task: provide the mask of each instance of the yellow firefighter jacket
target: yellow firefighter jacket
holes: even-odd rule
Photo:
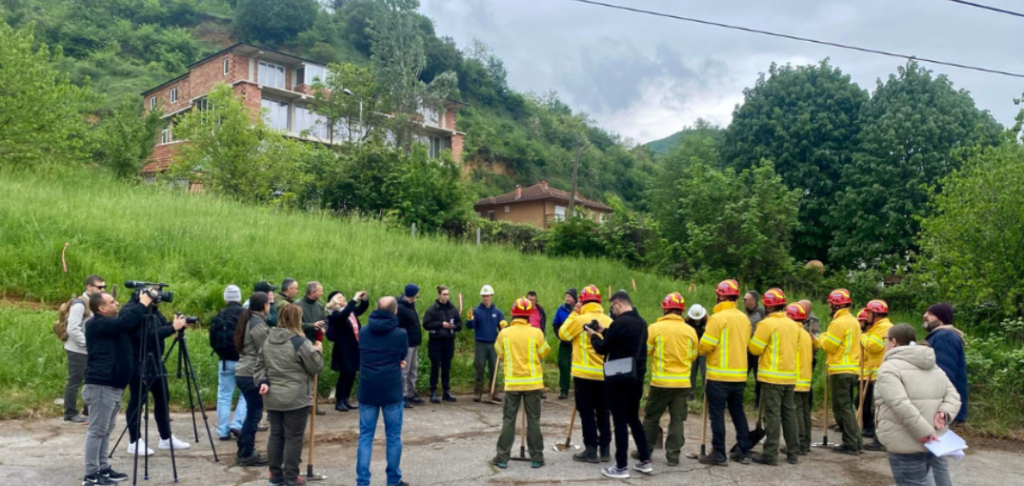
[[[785,312],[776,312],[769,315],[757,325],[755,334],[751,339],[748,347],[751,354],[760,356],[758,367],[757,380],[764,383],[783,385],[795,385],[797,381],[797,368],[796,359],[800,325],[785,316]]]
[[[747,351],[751,326],[749,318],[736,308],[736,302],[725,301],[716,305],[713,310],[713,315],[709,318],[705,332],[700,340],[699,353],[706,356],[707,380],[727,382],[746,382],[748,370],[747,365]]]
[[[809,392],[811,386],[813,370],[812,370],[814,350],[816,346],[809,332],[798,323],[800,327],[800,331],[798,335],[798,343],[797,348],[796,363],[798,374],[795,392]]]
[[[597,353],[593,348],[588,335],[584,330],[583,326],[595,320],[604,328],[610,327],[612,320],[603,310],[601,304],[591,302],[583,305],[579,314],[573,312],[564,322],[559,330],[559,338],[563,341],[572,342],[572,370],[571,375],[574,377],[600,381],[604,381],[603,362],[603,356]]]
[[[696,331],[684,321],[680,315],[667,314],[648,327],[647,354],[652,357],[651,364],[651,386],[661,388],[688,388],[692,386],[690,379],[692,361],[697,358],[698,341]]]
[[[515,318],[510,325],[499,333],[494,346],[504,370],[505,386],[505,391],[526,391],[539,390],[543,388],[543,369],[542,362],[550,350],[541,330],[531,326],[527,320],[520,318]]]
[[[827,367],[828,375],[843,374],[860,375],[860,361],[861,349],[860,342],[861,334],[859,321],[850,313],[849,309],[840,309],[835,314],[826,331],[819,336],[818,341],[820,345],[827,353]]]
[[[864,372],[862,378],[871,381],[877,381],[878,369],[882,363],[885,352],[885,341],[889,332],[893,325],[887,317],[873,324],[863,335],[861,341],[864,354]]]

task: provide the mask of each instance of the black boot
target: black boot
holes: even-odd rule
[[[351,410],[357,410],[359,406],[355,406],[348,401],[350,400],[345,400],[342,402],[344,406]]]
[[[458,400],[451,394],[450,390],[445,390],[443,393],[443,401],[448,402],[455,402]]]
[[[585,450],[573,455],[572,458],[574,461],[579,462],[593,463],[594,464],[599,463],[599,461],[597,453],[596,448],[588,446]]]
[[[610,446],[600,446],[600,462],[606,463],[611,462],[610,450]]]
[[[431,390],[430,402],[435,404],[439,404],[441,401],[437,394],[436,390]]]
[[[344,401],[338,401],[335,406],[335,410],[339,412],[347,412],[351,409],[345,405]]]

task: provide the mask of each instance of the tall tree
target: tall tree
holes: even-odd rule
[[[917,249],[915,241],[922,217],[930,216],[929,194],[942,191],[941,179],[960,167],[963,159],[952,152],[957,148],[995,144],[1002,128],[988,112],[979,110],[967,91],[954,89],[951,81],[944,75],[933,77],[931,72],[912,62],[883,82],[879,80],[870,100],[862,107],[859,145],[851,163],[843,168],[840,192],[828,219],[834,229],[830,258],[841,266],[880,265],[892,271],[907,264]]]
[[[420,76],[426,65],[423,32],[418,26],[420,16],[416,12],[419,6],[418,0],[379,0],[369,28],[372,45],[371,50],[375,76],[382,90],[387,96],[393,116],[391,130],[397,144],[408,151],[414,140],[415,122],[420,119],[420,109],[425,108],[440,111],[445,98],[449,96],[457,86],[457,75],[449,70],[436,76],[429,84],[421,81]]]
[[[93,157],[100,165],[105,167],[121,178],[132,178],[137,177],[144,161],[151,154],[158,129],[162,123],[160,110],[154,110],[144,116],[142,112],[143,100],[138,95],[124,97],[117,108],[103,116],[94,133],[95,147]]]
[[[788,187],[801,190],[799,225],[793,234],[793,255],[800,260],[826,260],[831,237],[831,229],[826,223],[842,168],[852,160],[859,128],[858,117],[862,104],[868,100],[868,93],[851,81],[850,77],[824,59],[819,64],[795,67],[771,65],[767,74],[762,73],[753,88],[744,89],[744,102],[735,109],[732,122],[726,130],[721,150],[723,161],[740,170],[754,166],[762,159],[773,160],[776,171]]]
[[[276,46],[294,38],[300,33],[312,27],[319,13],[319,6],[316,0],[237,0],[234,26],[238,40],[268,43]]]

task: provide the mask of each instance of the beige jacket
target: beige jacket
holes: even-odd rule
[[[943,371],[937,367],[934,351],[925,345],[895,347],[887,352],[880,367],[874,393],[876,411],[876,437],[892,453],[902,454],[921,453],[927,450],[918,439],[934,434],[941,436],[947,429],[935,430],[933,425],[935,414],[939,411],[947,413],[947,423],[951,422],[959,410],[961,403],[958,393]]]

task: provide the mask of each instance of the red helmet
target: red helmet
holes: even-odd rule
[[[772,288],[765,292],[763,296],[763,302],[766,307],[774,307],[786,305],[786,298],[782,290],[777,288]]]
[[[678,292],[673,292],[666,296],[661,304],[661,308],[664,310],[675,309],[675,310],[684,311],[686,307],[684,297]]]
[[[858,321],[866,322],[868,319],[868,314],[867,316],[868,310],[866,309],[861,309],[859,312],[857,317]]]
[[[592,302],[601,303],[602,301],[601,294],[599,288],[592,284],[587,286],[580,292],[579,297],[579,303],[585,303]]]
[[[718,284],[717,288],[715,289],[715,293],[720,296],[739,296],[740,294],[739,285],[737,281],[732,279],[727,279]]]
[[[852,304],[851,294],[848,290],[844,289],[834,289],[829,295],[827,300],[829,304],[836,305],[845,305]]]
[[[789,305],[785,308],[785,312],[787,317],[795,321],[800,322],[805,321],[808,317],[808,313],[802,304],[798,303],[794,303]]]
[[[511,309],[511,315],[514,317],[530,317],[534,309],[533,304],[529,299],[522,297],[515,301]]]
[[[868,302],[865,309],[867,311],[876,314],[889,314],[888,304],[883,300],[873,300]]]

